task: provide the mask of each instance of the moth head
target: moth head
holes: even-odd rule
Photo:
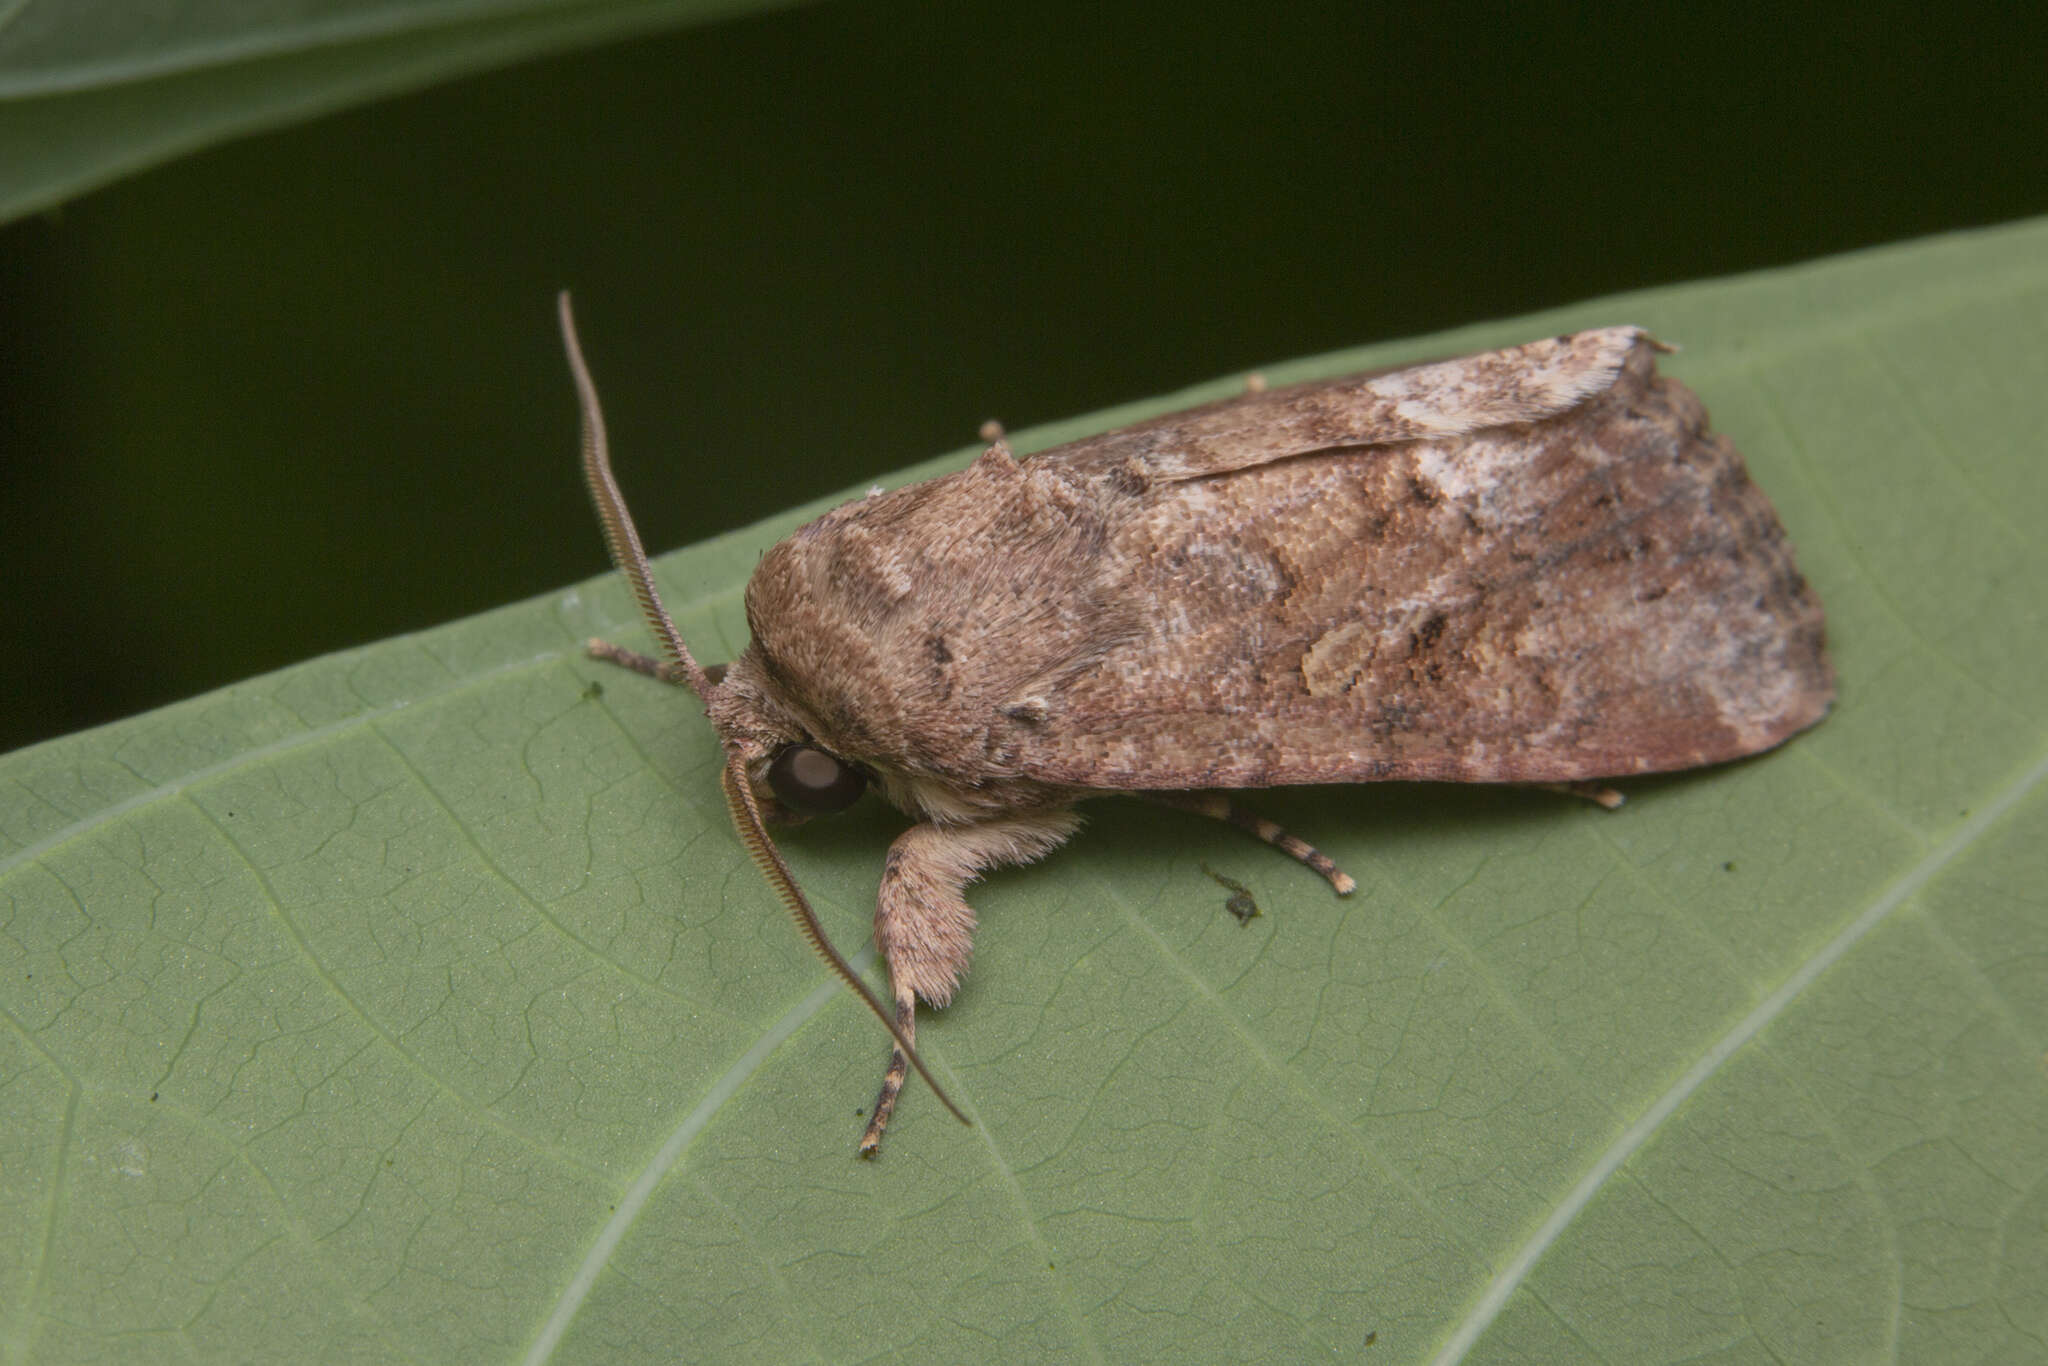
[[[569,294],[558,295],[558,315],[582,416],[582,465],[612,560],[633,591],[648,626],[668,657],[661,670],[669,681],[686,684],[706,706],[727,755],[721,783],[737,834],[767,881],[779,893],[801,933],[830,968],[886,1026],[899,1049],[958,1120],[970,1123],[937,1083],[896,1022],[830,942],[765,827],[765,820],[795,821],[844,809],[861,795],[869,775],[809,738],[799,723],[774,704],[772,690],[761,688],[751,650],[729,667],[698,665],[660,599],[644,549],[611,469],[601,406],[576,336]]]
[[[755,650],[749,649],[724,672],[716,694],[708,700],[708,714],[730,753],[738,758],[765,819],[776,825],[792,825],[845,810],[861,797],[870,783],[870,771],[840,754],[793,713],[761,675]]]

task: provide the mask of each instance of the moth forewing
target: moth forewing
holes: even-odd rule
[[[797,749],[858,771],[917,822],[891,845],[877,895],[876,938],[891,975],[896,1046],[860,1150],[874,1153],[914,1054],[915,1004],[948,1002],[970,957],[975,919],[962,890],[987,869],[1037,859],[1072,835],[1077,801],[1111,792],[1144,792],[1243,827],[1349,890],[1355,884],[1309,846],[1238,808],[1214,789],[1401,779],[1561,784],[1604,801],[1617,795],[1596,780],[1722,761],[1768,748],[1821,718],[1833,693],[1820,610],[1772,510],[1689,389],[1656,373],[1657,344],[1642,329],[1618,326],[1400,370],[1254,392],[1017,459],[999,439],[963,472],[841,505],[767,551],[746,590],[752,641],[704,698],[731,757],[726,782],[743,838],[822,952],[831,955],[758,819],[815,791],[843,795],[833,767],[806,759],[787,793],[767,767]]]
[[[1304,438],[1282,442],[1262,461],[1231,431],[1227,406],[1171,417],[1044,454],[1024,465],[1034,480],[1079,479],[1121,494],[1097,561],[1116,581],[1074,575],[1104,601],[1151,603],[1136,629],[1096,641],[1090,666],[1046,691],[1044,718],[1006,734],[1000,747],[1018,773],[1046,782],[1119,789],[1241,787],[1395,779],[1571,783],[1717,762],[1764,750],[1820,719],[1833,695],[1820,608],[1768,503],[1688,388],[1655,372],[1656,347],[1639,329],[1608,329],[1359,383],[1337,381],[1272,391],[1244,404],[1299,403],[1344,444],[1371,430],[1454,425],[1455,394],[1494,412],[1503,388],[1570,393],[1548,366],[1544,385],[1516,386],[1512,375],[1524,353],[1583,355],[1602,384],[1535,419],[1460,433],[1321,447]]]

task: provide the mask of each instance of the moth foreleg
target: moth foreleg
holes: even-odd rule
[[[680,668],[650,656],[629,650],[600,639],[593,638],[586,641],[586,652],[590,657],[628,668],[664,682],[679,683],[685,680]]]
[[[918,997],[937,1007],[949,1003],[971,955],[975,916],[962,894],[966,886],[990,868],[1033,861],[1063,843],[1079,826],[1079,816],[1065,809],[955,826],[920,824],[902,834],[890,848],[877,898],[875,938],[889,969],[898,1024],[905,1039],[914,1043],[914,1010]],[[907,1058],[895,1049],[858,1150],[863,1157],[874,1156],[907,1076]]]
[[[662,660],[595,638],[586,641],[586,652],[589,657],[630,669],[666,683],[685,686],[690,682],[687,672],[679,662]],[[703,667],[703,673],[714,685],[723,677],[726,665],[716,664]]]
[[[1219,792],[1151,792],[1142,794],[1159,803],[1229,823],[1280,850],[1323,876],[1339,895],[1349,896],[1356,891],[1356,881],[1343,872],[1324,854],[1278,825],[1243,809]]]
[[[858,1147],[859,1156],[872,1159],[878,1151],[882,1134],[890,1120],[908,1074],[908,1062],[903,1049],[893,1048],[880,1090],[870,1113],[869,1122]],[[907,986],[899,984],[894,986],[896,1023],[904,1039],[915,1045],[915,995]]]

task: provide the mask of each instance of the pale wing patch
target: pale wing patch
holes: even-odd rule
[[[1778,717],[1793,709],[1804,685],[1800,673],[1774,659],[1760,665],[1752,653],[1758,632],[1753,624],[1742,630],[1726,616],[1714,619],[1697,642],[1700,652],[1715,662],[1713,667],[1695,669],[1691,676],[1715,706],[1720,723],[1735,734],[1745,749],[1761,749],[1773,743],[1779,731]]]
[[[1300,667],[1308,693],[1317,698],[1342,695],[1350,689],[1362,675],[1373,651],[1373,644],[1367,639],[1368,630],[1364,623],[1352,619],[1324,633],[1303,655]]]
[[[1631,350],[1649,335],[1639,327],[1621,325],[1412,368],[1372,380],[1367,388],[1393,403],[1393,414],[1403,426],[1424,437],[1458,436],[1497,426],[1535,421],[1564,412],[1612,386]]]
[[[1438,616],[1456,600],[1446,591],[1443,597],[1413,597],[1398,602],[1372,620],[1351,619],[1324,632],[1302,655],[1300,669],[1309,696],[1321,698],[1345,695],[1376,670],[1376,661],[1408,654],[1419,631],[1431,617]]]
[[[1160,483],[1187,481],[1267,464],[1292,456],[1355,447],[1456,438],[1556,417],[1611,389],[1636,351],[1658,346],[1641,328],[1620,325],[1377,375],[1295,385],[1142,424],[1032,459],[1038,469],[1055,457],[1069,469],[1106,473],[1126,492],[1138,496]]]
[[[1412,448],[1416,476],[1444,500],[1483,505],[1491,491],[1510,486],[1538,453],[1527,441],[1512,436],[1497,438],[1481,435],[1462,441],[1425,443]]]

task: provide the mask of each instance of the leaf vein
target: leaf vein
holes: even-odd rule
[[[1974,844],[2010,810],[2048,779],[2048,754],[2042,755],[1914,866],[1898,878],[1828,943],[1810,955],[1768,996],[1728,1031],[1593,1162],[1593,1166],[1496,1276],[1434,1359],[1440,1366],[1461,1362],[1544,1255],[1621,1166],[1647,1143],[1681,1104],[1699,1091],[1729,1059],[1781,1015],[1805,989]]]

